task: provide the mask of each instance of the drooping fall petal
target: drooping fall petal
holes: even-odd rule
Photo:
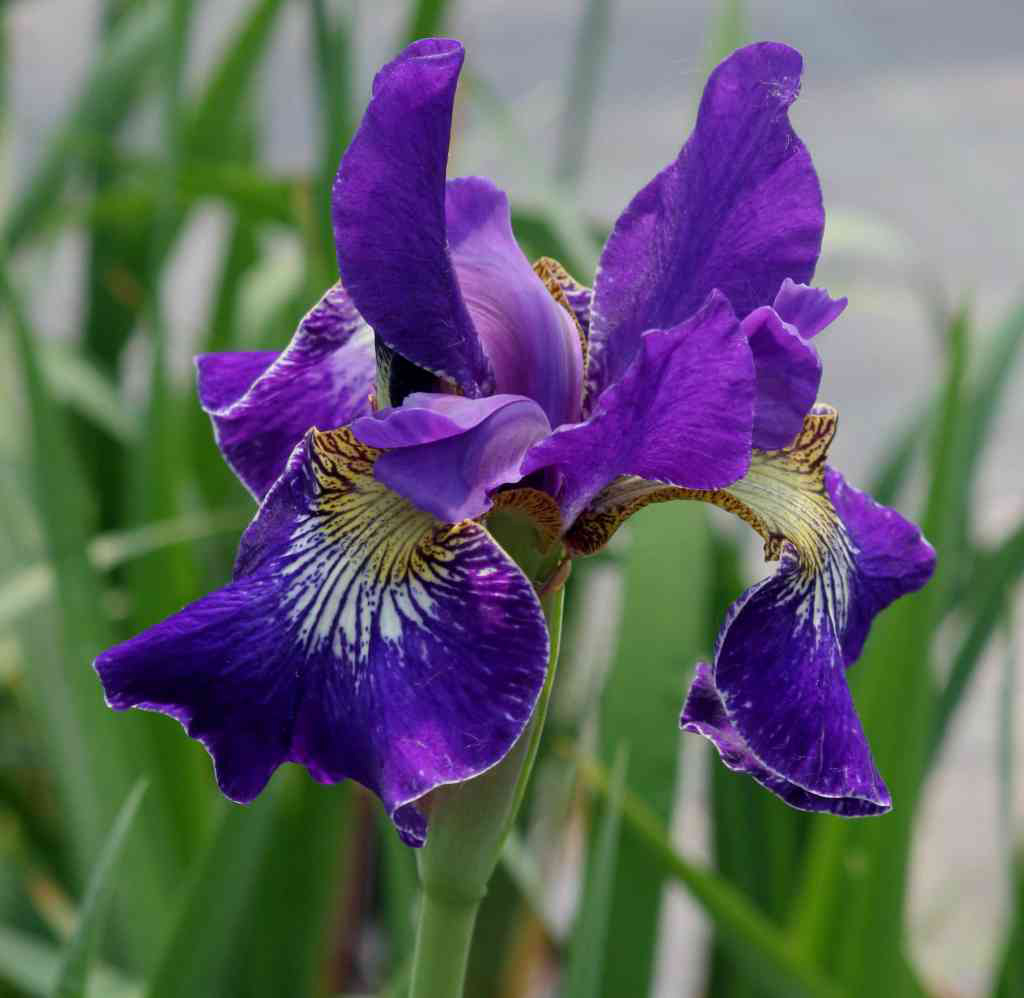
[[[223,793],[241,802],[253,800],[282,761],[300,762],[322,783],[354,778],[381,798],[406,842],[422,845],[427,821],[413,803],[436,786],[471,778],[501,760],[527,723],[544,680],[548,650],[547,630],[533,586],[480,525],[470,521],[447,526],[411,506],[373,478],[376,452],[341,430],[307,435],[242,539],[233,582],[138,636],[101,654],[95,663],[111,707],[139,707],[170,714],[210,750]]]

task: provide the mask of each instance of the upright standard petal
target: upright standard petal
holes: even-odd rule
[[[802,429],[805,417],[815,403],[822,373],[821,361],[814,347],[804,340],[796,328],[784,322],[771,306],[763,306],[751,312],[740,325],[748,340],[754,360],[756,387],[753,446],[762,450],[778,450],[789,444]]]
[[[541,407],[531,399],[515,395],[499,395],[474,400],[445,395],[412,394],[401,408],[383,411],[356,421],[352,427],[354,435],[365,444],[389,449],[376,460],[374,472],[376,478],[415,505],[446,523],[479,517],[492,507],[491,492],[499,486],[519,481],[521,461],[531,445],[550,433],[550,425]]]
[[[482,527],[470,521],[448,526],[417,510],[373,479],[376,452],[359,444],[347,429],[307,435],[243,537],[233,582],[137,637],[102,654],[95,663],[112,708],[142,707],[172,715],[211,752],[222,792],[241,803],[256,797],[280,762],[301,762],[321,783],[353,778],[381,797],[405,842],[422,845],[427,823],[414,802],[438,785],[470,779],[501,760],[526,725],[544,680],[549,643],[542,612],[531,584]]]
[[[332,190],[332,213],[340,273],[359,310],[384,344],[415,364],[456,384],[464,394],[473,397],[491,392],[493,376],[461,294],[446,240],[445,183],[454,96],[465,52],[456,40],[424,39],[413,43],[375,76],[370,104],[341,164]]]
[[[935,554],[914,525],[848,486],[824,461],[837,424],[834,410],[822,406],[808,414],[803,431],[789,447],[773,452],[755,451],[746,476],[722,490],[708,491],[679,489],[636,479],[620,480],[597,497],[566,538],[571,549],[586,553],[601,546],[624,518],[650,502],[698,498],[740,515],[764,537],[767,559],[781,559],[776,574],[751,588],[731,607],[718,639],[713,667],[700,671],[681,718],[684,728],[709,736],[730,766],[751,774],[794,806],[848,815],[880,813],[892,804],[876,769],[845,680],[845,668],[859,656],[872,618],[895,598],[922,587],[932,572]]]
[[[778,43],[760,43],[736,51],[711,74],[702,98],[695,128],[676,160],[639,192],[618,220],[602,254],[595,284],[592,314],[588,393],[591,398],[624,375],[646,329],[672,327],[694,313],[712,289],[722,290],[741,319],[758,306],[771,303],[785,277],[804,282],[812,275],[821,245],[824,215],[819,184],[808,152],[789,124],[787,110],[798,95],[803,61],[797,51]]]
[[[804,284],[798,284],[788,278],[782,284],[773,304],[774,310],[784,322],[795,327],[804,339],[811,339],[836,319],[845,309],[848,303],[848,298],[831,299],[827,291],[810,287]]]
[[[747,341],[726,298],[714,291],[696,315],[670,329],[649,331],[642,337],[640,350],[623,377],[599,397],[593,415],[584,423],[558,430],[531,450],[523,466],[524,474],[550,467],[562,472],[564,484],[558,498],[567,524],[572,522],[594,496],[619,475],[634,475],[692,488],[717,488],[742,477],[749,463],[754,407],[754,366]]]
[[[370,411],[369,398],[375,379],[373,335],[342,287],[336,284],[303,319],[286,350],[279,354],[265,352],[209,354],[196,357],[199,401],[212,420],[216,441],[230,467],[256,499],[260,501],[283,470],[293,449],[311,427],[333,428],[344,425]]]
[[[446,212],[449,245],[460,289],[495,374],[495,392],[525,396],[538,402],[553,427],[579,420],[582,400],[583,358],[580,330],[568,304],[560,306],[526,258],[513,236],[508,197],[484,177],[466,177],[447,183]]]

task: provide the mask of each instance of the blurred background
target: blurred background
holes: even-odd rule
[[[751,538],[726,518],[680,503],[644,510],[606,553],[575,566],[559,685],[531,793],[483,911],[466,994],[711,998],[1024,996],[1024,788],[1017,767],[1024,702],[1015,659],[1024,632],[1023,365],[1024,8],[1018,2],[742,2],[227,0],[24,0],[3,3],[0,130],[0,996],[402,995],[414,927],[415,865],[369,797],[350,787],[323,788],[286,766],[255,806],[238,809],[217,797],[206,753],[167,718],[109,713],[89,664],[95,653],[224,582],[252,504],[221,463],[193,394],[190,356],[203,350],[283,348],[304,311],[335,278],[326,198],[332,173],[365,104],[373,71],[413,37],[453,33],[468,46],[450,173],[487,173],[511,193],[516,231],[529,256],[554,255],[588,285],[606,232],[633,193],[674,156],[688,132],[707,71],[740,43],[785,40],[805,54],[804,88],[791,117],[816,159],[829,225],[815,283],[851,300],[844,317],[818,341],[826,370],[821,394],[843,417],[831,460],[853,481],[923,523],[941,558],[933,585],[884,614],[852,676],[857,703],[897,809],[864,823],[797,814],[720,765],[700,739],[678,736],[677,716],[694,661],[708,654],[726,605],[766,570]]]

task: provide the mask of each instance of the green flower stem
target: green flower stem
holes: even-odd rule
[[[558,660],[564,591],[560,590],[542,598],[550,639],[550,659],[545,683],[528,726],[506,756],[498,764],[471,781],[439,788],[430,795],[428,840],[417,856],[422,894],[409,998],[461,998],[477,911],[521,803],[537,753]]]
[[[453,898],[441,898],[424,889],[421,901],[415,947],[410,998],[459,998],[462,994],[475,923],[481,899],[461,902]]]

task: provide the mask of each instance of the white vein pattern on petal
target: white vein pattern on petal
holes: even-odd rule
[[[443,525],[372,478],[373,449],[366,448],[347,433],[315,434],[311,452],[313,497],[308,512],[299,514],[275,571],[287,581],[283,602],[286,616],[307,656],[328,652],[353,670],[356,688],[365,680],[374,681],[369,665],[376,640],[395,649],[418,632],[444,633],[447,641],[463,640],[481,644],[481,633],[473,631],[454,609],[464,605],[470,580],[475,594],[498,614],[521,598],[509,588],[507,576],[494,565],[495,545],[485,530],[472,522]],[[507,694],[508,707],[523,701]],[[387,657],[401,663],[402,654]]]

